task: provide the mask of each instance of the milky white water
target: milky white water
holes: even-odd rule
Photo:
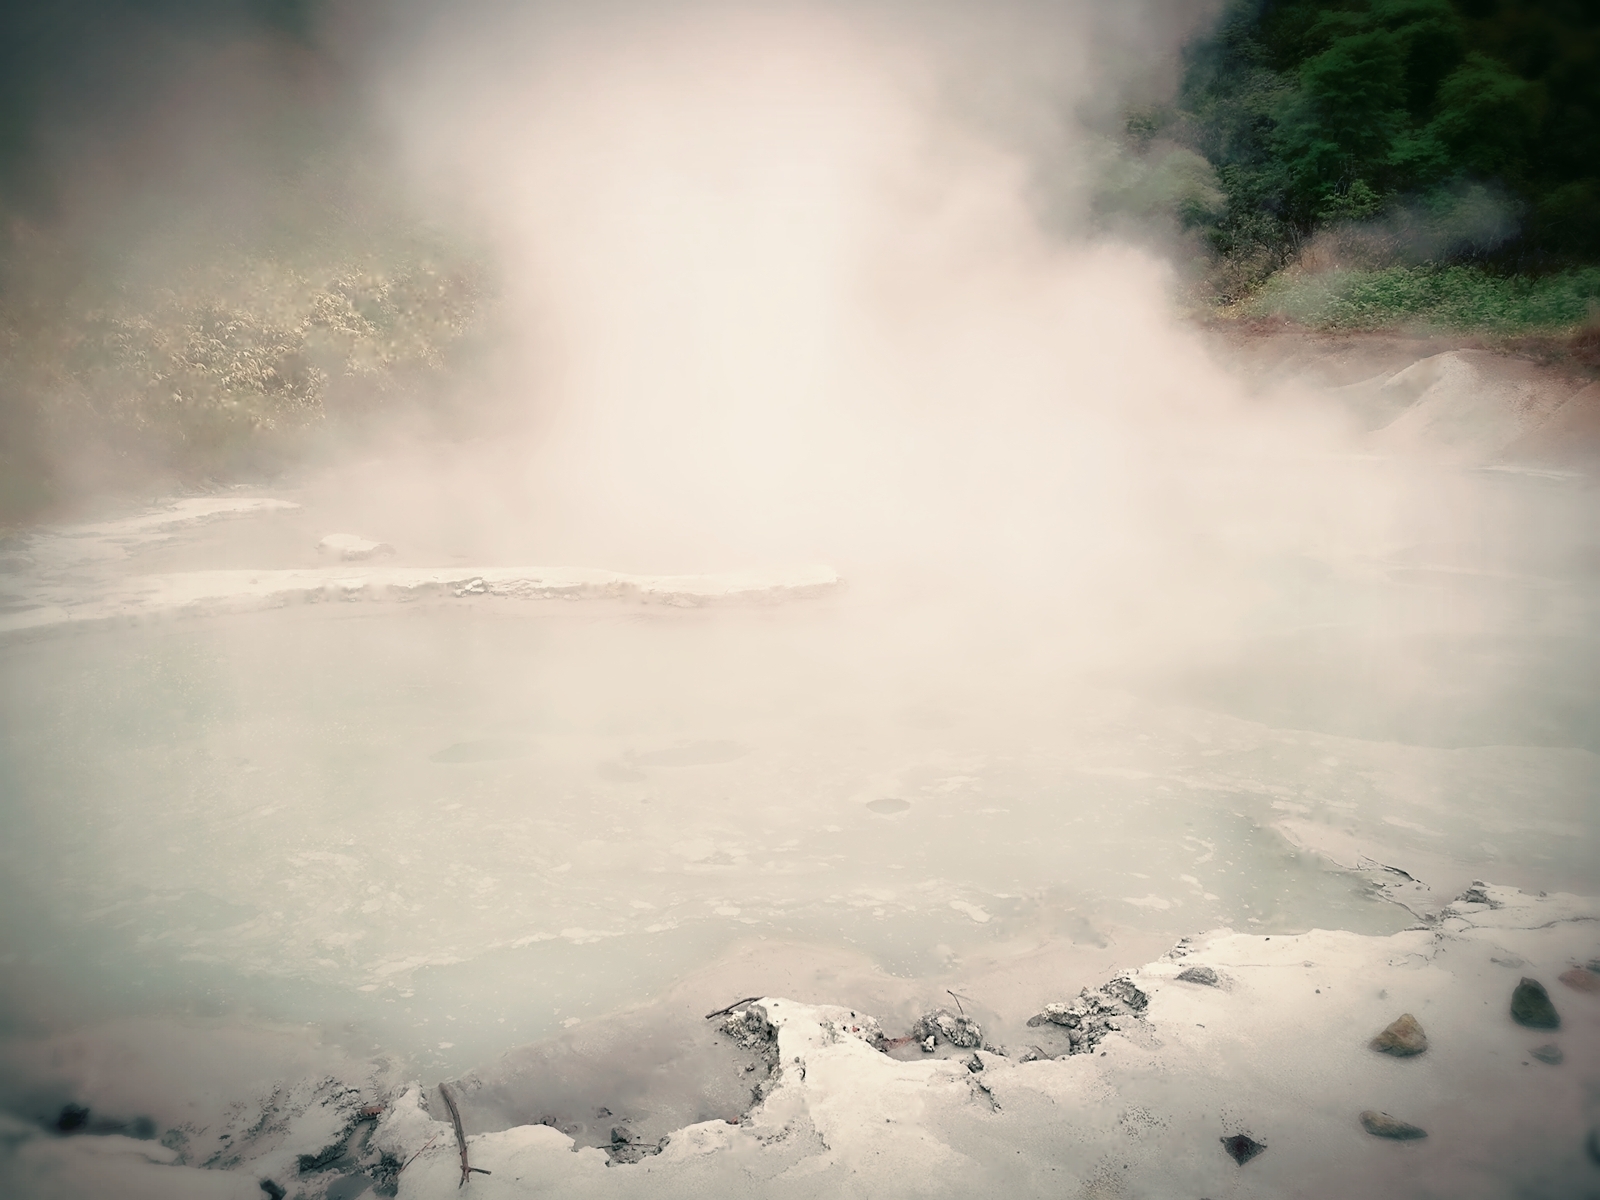
[[[845,571],[846,585],[776,601],[686,607],[612,598],[550,600],[440,591],[415,599],[277,603],[206,615],[177,611],[15,633],[0,641],[0,891],[4,1028],[27,1032],[131,1013],[225,1014],[315,1022],[357,1049],[381,1046],[427,1072],[457,1070],[658,990],[736,945],[757,940],[850,948],[936,991],[967,956],[1016,954],[1044,945],[1141,946],[1206,929],[1398,931],[1416,918],[1379,894],[1386,862],[1445,892],[1472,878],[1593,895],[1596,880],[1596,547],[1571,517],[1593,498],[1587,482],[1492,473],[1459,474],[1452,485],[1477,508],[1475,545],[1413,543],[1361,566],[1283,557],[1246,564],[1268,596],[1235,632],[1164,664],[1090,665],[1055,654],[1050,629],[1020,646],[963,609],[952,616]],[[93,531],[73,544],[43,533],[12,547],[12,614],[43,589],[91,597],[138,574],[243,565],[313,567],[329,519],[311,507],[174,523],[154,540],[120,527],[96,566]]]

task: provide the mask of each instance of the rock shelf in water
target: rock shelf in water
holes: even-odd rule
[[[546,1195],[698,1200],[743,1194],[797,1198],[1092,1194],[1113,1178],[1124,1195],[1302,1196],[1312,1200],[1439,1194],[1462,1200],[1585,1194],[1596,1182],[1586,1143],[1594,1118],[1587,1098],[1600,1084],[1600,1006],[1571,1013],[1561,1033],[1568,1061],[1561,1071],[1529,1070],[1525,1034],[1499,1007],[1517,975],[1496,960],[1512,957],[1549,974],[1592,954],[1600,905],[1568,894],[1538,897],[1487,885],[1481,898],[1448,905],[1439,924],[1382,937],[1323,930],[1267,937],[1219,931],[1192,947],[1229,979],[1229,990],[1181,983],[1182,953],[1122,974],[1116,992],[1089,992],[1124,1009],[1093,1052],[1025,1059],[985,1049],[903,1057],[883,1053],[884,1029],[859,1010],[768,997],[736,1007],[721,1026],[745,1107],[656,1133],[640,1133],[648,1112],[608,1114],[599,1127],[623,1130],[625,1142],[586,1146],[550,1123],[466,1133],[472,1165],[494,1172],[471,1177],[474,1200]],[[9,1117],[0,1147],[0,1193],[104,1195],[114,1177],[118,1196],[260,1197],[263,1177],[317,1196],[367,1186],[414,1200],[455,1194],[462,1167],[451,1122],[426,1082],[405,1083],[359,1065],[304,1067],[306,1082],[287,1086],[269,1063],[228,1085],[180,1080],[170,1054],[150,1065],[146,1111],[160,1130],[160,1141],[47,1131],[62,1102],[33,1125]],[[51,1093],[120,1120],[133,1092],[125,1070],[116,1097],[104,1091],[127,1051],[89,1038],[0,1045],[0,1074],[28,1093]],[[1425,1015],[1434,1040],[1422,1069],[1386,1061],[1365,1045],[1396,1005]],[[223,1071],[236,1057],[203,1028],[187,1027],[189,1070]],[[1367,1112],[1380,1128],[1427,1130],[1398,1154],[1352,1115]],[[1241,1168],[1218,1145],[1241,1132],[1272,1149]],[[1047,1019],[1031,1035],[1060,1037],[1064,1028]],[[328,1166],[298,1175],[300,1155]],[[242,1080],[265,1079],[255,1100]]]

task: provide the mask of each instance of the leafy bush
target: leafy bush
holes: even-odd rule
[[[1172,131],[1211,162],[1228,201],[1209,238],[1215,254],[1288,262],[1318,229],[1332,223],[1366,220],[1433,205],[1439,194],[1456,195],[1473,186],[1503,198],[1507,226],[1496,242],[1456,245],[1446,255],[1455,261],[1497,261],[1517,269],[1592,262],[1600,255],[1600,38],[1600,12],[1593,5],[1535,4],[1506,0],[1232,0],[1215,29],[1188,46],[1185,76]]]
[[[1539,278],[1497,275],[1475,266],[1423,266],[1366,270],[1337,269],[1313,273],[1294,268],[1271,278],[1242,309],[1248,314],[1284,316],[1310,326],[1328,329],[1361,329],[1413,324],[1448,329],[1516,333],[1576,326],[1600,313],[1600,268],[1577,269]]]
[[[23,516],[84,483],[63,476],[93,458],[97,475],[116,475],[114,458],[135,478],[151,471],[197,480],[246,470],[324,420],[333,402],[351,410],[394,402],[425,387],[458,355],[483,305],[483,273],[461,255],[418,244],[328,255],[322,246],[298,261],[261,251],[207,254],[197,264],[160,271],[153,286],[128,282],[140,273],[119,262],[114,270],[90,270],[69,287],[53,286],[63,248],[44,241],[19,246],[14,238],[4,265],[17,286],[0,290],[0,418],[9,436],[0,456],[0,515]]]

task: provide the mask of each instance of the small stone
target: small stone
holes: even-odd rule
[[[1523,977],[1513,992],[1510,1008],[1512,1019],[1526,1027],[1554,1029],[1560,1026],[1560,1018],[1543,985],[1532,978]]]
[[[610,1139],[613,1144],[621,1145],[625,1145],[630,1143],[632,1139],[631,1132],[627,1127],[620,1125],[613,1127],[610,1132]]]
[[[1428,1049],[1428,1040],[1422,1028],[1413,1015],[1408,1013],[1401,1015],[1370,1042],[1371,1049],[1398,1057],[1414,1056]]]
[[[1386,1113],[1366,1109],[1359,1115],[1361,1123],[1368,1133],[1374,1136],[1397,1140],[1414,1140],[1427,1137],[1427,1132],[1419,1127],[1398,1119]]]
[[[271,1200],[283,1200],[287,1194],[286,1189],[270,1178],[264,1178],[259,1181],[260,1190]]]
[[[1547,1043],[1530,1049],[1529,1053],[1535,1058],[1550,1065],[1560,1065],[1564,1060],[1564,1054],[1560,1047],[1553,1043]]]
[[[1212,968],[1197,965],[1186,968],[1177,975],[1177,980],[1214,987],[1218,985],[1218,975]]]
[[[1242,1133],[1220,1139],[1225,1151],[1235,1162],[1241,1166],[1266,1150],[1267,1146]]]
[[[66,1133],[73,1132],[83,1129],[87,1124],[90,1114],[90,1109],[73,1103],[67,1103],[61,1110],[56,1121],[56,1128],[59,1132]]]
[[[1600,994],[1600,975],[1589,969],[1580,967],[1574,967],[1559,976],[1560,981],[1575,990],[1592,994]]]
[[[933,1053],[936,1047],[936,1038],[930,1034],[920,1043],[923,1053]]]

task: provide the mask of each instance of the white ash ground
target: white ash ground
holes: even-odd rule
[[[1600,1164],[1585,1145],[1600,1118],[1600,990],[1559,982],[1600,954],[1600,902],[1478,884],[1433,922],[1385,938],[1322,930],[1296,935],[1209,934],[1081,996],[1047,999],[1041,1021],[1026,1025],[1020,1011],[983,1037],[1020,1035],[1007,1045],[976,1049],[891,1038],[863,1011],[766,997],[719,1019],[729,1056],[762,1062],[745,1109],[646,1139],[627,1128],[605,1148],[579,1144],[554,1121],[467,1135],[471,1194],[481,1200],[527,1196],[774,1197],[1035,1195],[1114,1197],[1573,1197],[1600,1193]],[[11,1118],[0,1141],[0,1190],[17,1197],[263,1196],[265,1177],[288,1195],[343,1200],[368,1190],[411,1198],[456,1195],[462,1160],[436,1088],[397,1083],[372,1064],[343,1063],[344,1075],[234,1091],[254,1067],[208,1068],[215,1093],[184,1116],[176,1099],[139,1108],[125,1063],[83,1041],[11,1052],[7,1072],[104,1114],[151,1115],[162,1130],[153,1142],[115,1134],[60,1136]],[[1528,1029],[1511,1019],[1510,996],[1524,976],[1543,981],[1560,1016],[1559,1029]],[[1372,1049],[1372,1038],[1405,1012],[1427,1031],[1426,1052],[1401,1058]],[[1361,1114],[1382,1113],[1428,1134],[1410,1141],[1371,1135]],[[1241,1134],[1266,1148],[1237,1164],[1222,1143]],[[383,1103],[375,1124],[361,1112]]]
[[[299,509],[298,502],[237,494],[167,499],[134,516],[39,530],[12,540],[0,557],[0,636],[89,623],[230,613],[321,601],[408,600],[425,597],[540,599],[619,599],[686,607],[729,602],[779,602],[822,595],[841,585],[839,574],[826,566],[699,575],[641,575],[581,567],[429,566],[336,566],[194,570],[172,573],[129,573],[124,569],[132,556],[218,520],[277,514]],[[346,533],[326,534],[313,548],[319,555],[350,564],[395,556],[393,545]]]

